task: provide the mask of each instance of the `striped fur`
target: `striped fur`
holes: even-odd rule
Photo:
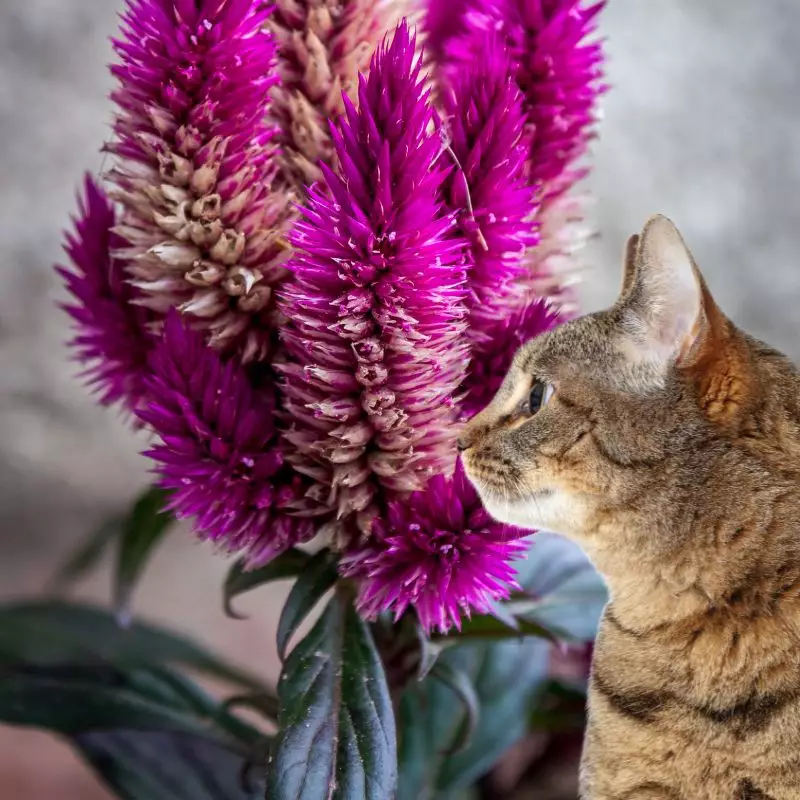
[[[800,379],[794,366],[782,355],[738,330],[718,309],[681,238],[670,222],[659,216],[629,243],[621,297],[613,308],[566,324],[523,347],[494,402],[468,425],[462,441],[466,470],[492,514],[507,522],[558,531],[580,542],[607,580],[611,598],[601,625],[592,670],[589,720],[582,766],[582,799],[591,800],[796,800],[800,797]],[[535,380],[554,386],[551,402],[532,415],[524,403]]]

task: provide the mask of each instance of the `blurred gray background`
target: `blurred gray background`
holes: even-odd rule
[[[800,83],[800,4],[793,0],[611,0],[600,24],[607,43],[610,92],[606,95],[590,186],[596,200],[593,223],[599,234],[586,255],[591,266],[582,285],[585,310],[611,302],[619,285],[619,259],[625,239],[654,211],[670,215],[681,228],[721,305],[737,322],[796,357],[800,357]],[[74,207],[74,193],[84,170],[103,167],[97,150],[107,134],[111,111],[107,96],[112,84],[104,67],[111,57],[107,36],[115,30],[120,0],[2,0],[0,7],[0,419],[0,592],[3,598],[38,591],[60,558],[96,523],[124,505],[146,481],[145,464],[137,454],[141,446],[115,413],[97,408],[76,377],[65,347],[67,319],[53,304],[64,297],[51,265],[60,259],[61,231]],[[273,643],[276,596],[262,592],[240,604],[253,615],[247,623],[227,623],[219,609],[219,581],[227,565],[207,549],[180,535],[171,537],[154,561],[138,594],[138,610],[175,622],[256,669],[274,674]],[[87,800],[107,797],[67,750],[43,735],[0,728],[0,798]],[[107,580],[99,577],[80,589],[83,597],[106,598]]]

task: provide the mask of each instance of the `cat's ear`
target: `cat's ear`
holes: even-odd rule
[[[639,357],[646,361],[668,363],[685,363],[695,349],[713,303],[691,255],[675,225],[664,216],[654,216],[647,221],[636,243],[629,239],[628,244],[622,294],[618,302],[622,325]]]
[[[630,236],[626,244],[623,263],[623,278],[620,293],[620,302],[626,297],[632,287],[636,273],[638,261],[639,241],[638,233]]]

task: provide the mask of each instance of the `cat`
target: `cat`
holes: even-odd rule
[[[665,216],[655,216],[628,242],[620,297],[611,309],[570,321],[522,346],[493,402],[465,427],[460,443],[465,469],[490,513],[503,522],[558,532],[579,542],[605,578],[610,598],[601,622],[590,678],[588,723],[581,766],[581,797],[585,800],[798,800],[800,789],[800,376],[788,358],[738,329],[718,308],[677,229]]]

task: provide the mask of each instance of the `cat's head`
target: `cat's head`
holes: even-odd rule
[[[690,494],[701,503],[708,459],[719,454],[753,421],[752,411],[761,403],[752,341],[721,314],[676,227],[665,217],[655,216],[628,243],[620,298],[611,309],[570,321],[522,347],[494,401],[465,427],[460,445],[466,470],[490,513],[502,521],[564,533],[586,543],[608,531],[619,531],[632,521],[648,522],[655,537],[661,529],[669,534],[668,518]]]

